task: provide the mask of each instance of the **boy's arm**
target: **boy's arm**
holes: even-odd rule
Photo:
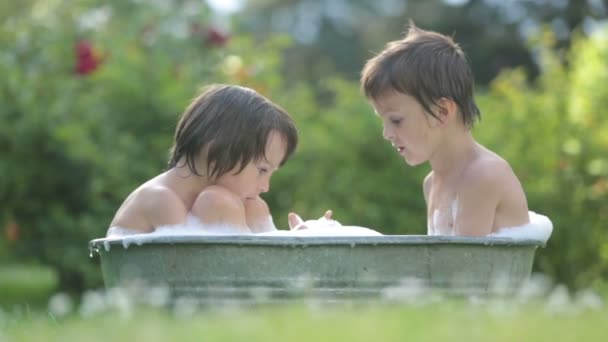
[[[423,188],[424,198],[427,205],[428,207],[429,202],[429,198],[432,184],[433,172],[431,171],[425,178],[423,182]]]
[[[139,197],[142,198],[142,204],[144,215],[147,219],[147,225],[151,227],[153,231],[158,226],[184,224],[187,212],[187,211],[178,196],[172,191],[164,187],[152,187],[142,192]]]
[[[423,182],[423,191],[427,212],[428,214],[429,201],[432,184],[432,182],[433,172],[431,171],[425,178]],[[427,235],[433,235],[431,230],[432,228],[428,223],[427,225]]]
[[[502,163],[490,162],[486,162],[485,164],[472,169],[466,174],[461,187],[457,195],[456,215],[456,219],[454,223],[454,231],[455,235],[466,236],[484,236],[490,234],[492,230],[498,205],[502,196],[504,183],[503,181],[508,175],[508,171]]]
[[[260,233],[273,231],[277,230],[267,204],[262,198],[258,196],[254,199],[246,200],[245,203],[246,222],[249,227],[253,233]]]

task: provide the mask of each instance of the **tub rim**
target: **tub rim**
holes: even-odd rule
[[[409,235],[356,236],[282,236],[254,235],[202,235],[198,234],[188,235],[149,235],[143,234],[131,235],[120,237],[109,237],[93,239],[89,243],[89,249],[101,249],[108,245],[153,245],[172,244],[224,245],[273,246],[292,246],[343,245],[348,246],[359,245],[370,245],[374,246],[385,245],[469,245],[492,246],[524,246],[545,247],[546,244],[541,241],[533,239],[524,239],[504,237],[481,237],[447,236]]]

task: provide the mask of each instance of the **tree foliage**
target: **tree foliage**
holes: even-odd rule
[[[342,78],[330,69],[312,86],[307,81],[288,82],[281,71],[284,65],[283,53],[290,47],[290,39],[276,34],[257,40],[247,34],[225,35],[212,24],[207,8],[184,9],[188,2],[175,1],[170,7],[144,5],[139,1],[82,2],[28,1],[29,7],[15,6],[0,28],[0,103],[0,224],[7,238],[0,242],[0,257],[40,261],[57,268],[63,288],[78,290],[101,284],[99,267],[88,258],[87,241],[103,236],[116,209],[134,188],[164,169],[177,118],[202,85],[219,81],[251,86],[288,110],[299,126],[301,143],[294,157],[274,176],[270,193],[265,195],[278,226],[284,228],[288,211],[296,211],[306,218],[318,217],[329,207],[343,224],[367,226],[388,234],[425,234],[426,222],[421,182],[429,167],[409,168],[382,137],[380,123],[354,81]],[[584,286],[608,278],[608,237],[604,231],[608,213],[608,122],[604,119],[608,96],[608,37],[604,30],[590,38],[576,38],[565,65],[551,35],[540,37],[530,45],[539,53],[541,76],[531,85],[523,69],[513,69],[502,73],[478,99],[484,119],[473,131],[479,140],[506,158],[523,182],[531,209],[551,217],[556,231],[546,248],[539,251],[535,268],[569,285]],[[87,68],[76,67],[87,58]]]

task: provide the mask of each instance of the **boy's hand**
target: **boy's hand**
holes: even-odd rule
[[[297,214],[292,212],[288,214],[288,223],[291,230],[299,230],[312,228],[310,226],[310,221],[317,221],[332,220],[333,210],[327,210],[323,216],[317,220],[309,220],[305,221]]]
[[[247,226],[255,233],[258,233],[272,231],[276,230],[267,204],[262,198],[258,196],[257,198],[244,201]]]

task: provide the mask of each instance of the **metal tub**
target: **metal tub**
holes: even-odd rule
[[[205,301],[228,299],[249,299],[284,300],[305,296],[330,300],[379,298],[396,289],[414,286],[427,290],[466,295],[482,295],[512,293],[526,281],[531,272],[535,251],[542,243],[532,240],[515,240],[508,238],[483,238],[404,235],[333,237],[262,236],[250,235],[226,236],[160,236],[143,234],[121,238],[94,239],[89,244],[90,249],[99,254],[104,281],[107,288],[121,286],[134,282],[148,286],[164,286],[170,290],[172,298],[187,297]]]

